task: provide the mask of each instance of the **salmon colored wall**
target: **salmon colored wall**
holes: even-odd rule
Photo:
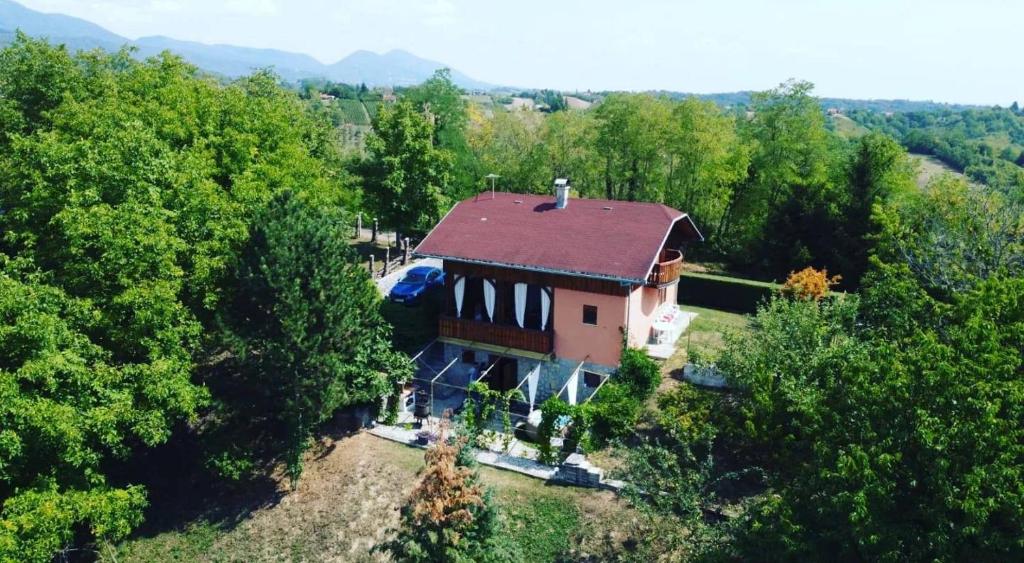
[[[554,288],[553,304],[554,353],[559,358],[582,361],[589,355],[589,362],[609,366],[617,366],[621,357],[622,335],[621,331],[626,319],[626,297]],[[598,309],[597,326],[582,324],[583,305],[595,305]]]
[[[662,303],[659,298],[659,289],[650,287],[642,286],[633,290],[629,297],[629,346],[638,348],[646,345],[650,336],[650,330],[654,320],[652,315]],[[664,303],[676,303],[678,284],[673,284],[665,288],[666,295]]]

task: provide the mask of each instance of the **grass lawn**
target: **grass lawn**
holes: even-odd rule
[[[749,316],[712,309],[681,304],[680,308],[685,311],[695,312],[699,315],[693,320],[687,330],[677,343],[678,349],[676,353],[663,364],[663,372],[667,375],[681,369],[687,362],[689,349],[698,349],[713,353],[721,351],[725,345],[725,335],[732,332],[749,330]]]
[[[119,562],[146,561],[376,561],[384,558],[371,552],[372,546],[389,537],[387,530],[397,525],[399,507],[416,482],[417,474],[423,465],[423,451],[362,433],[325,443],[307,459],[305,472],[296,490],[290,490],[285,479],[277,482],[278,493],[251,509],[253,499],[240,492],[239,512],[218,518],[198,517],[171,529],[146,532],[102,551],[100,559]],[[567,552],[598,554],[610,546],[618,547],[631,540],[621,530],[631,530],[639,515],[611,492],[549,485],[523,475],[482,467],[482,480],[494,490],[496,500],[502,509],[503,541],[516,542],[529,561],[553,561]],[[222,503],[224,499],[196,499],[196,502]]]

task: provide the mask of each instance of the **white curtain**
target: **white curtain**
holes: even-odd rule
[[[517,323],[520,328],[524,328],[527,293],[528,284],[522,283],[516,283],[514,287],[515,303],[515,312]]]
[[[456,317],[461,319],[461,314],[465,289],[465,276],[458,276],[454,283],[454,289],[456,309],[457,312]]]
[[[544,288],[541,292],[541,331],[546,330],[546,326],[548,322],[549,313],[551,301],[551,288]]]
[[[533,412],[539,380],[541,367],[541,363],[538,362],[533,370],[527,375],[528,395],[530,406],[529,412]]]
[[[494,323],[495,292],[496,294],[495,283],[497,283],[493,280],[484,279],[483,282],[483,287],[485,303],[487,314],[490,321]]]
[[[567,385],[568,401],[570,405],[577,405],[577,397],[578,385],[580,369],[578,368],[571,376]]]

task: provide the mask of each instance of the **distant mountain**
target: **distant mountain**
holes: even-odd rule
[[[365,83],[372,86],[406,86],[420,83],[430,77],[436,70],[448,66],[439,62],[423,59],[404,51],[396,50],[381,54],[360,50],[331,65],[326,65],[307,55],[271,49],[262,49],[224,45],[211,45],[159,36],[145,37],[132,41],[85,20],[60,14],[46,14],[29,9],[11,0],[0,0],[0,45],[12,41],[18,28],[30,36],[47,38],[52,42],[66,45],[73,50],[98,48],[113,52],[125,45],[136,46],[139,57],[148,57],[167,50],[173,52],[206,71],[230,77],[247,75],[256,69],[270,67],[285,80],[293,81],[309,78],[321,78],[353,84]],[[459,86],[470,89],[488,89],[493,86],[475,80],[453,69],[451,78]]]
[[[96,48],[115,49],[128,40],[88,21],[60,14],[45,14],[28,9],[17,3],[9,0],[0,0],[0,39],[6,43],[13,39],[15,30],[19,29],[31,36],[50,37],[76,49],[92,49]]]
[[[174,52],[196,66],[211,72],[231,77],[243,76],[249,74],[255,69],[270,67],[287,81],[313,77],[334,78],[326,75],[326,66],[310,56],[272,49],[260,49],[218,44],[214,45],[180,40],[161,36],[142,37],[130,43],[138,48],[141,56],[146,57],[158,54],[164,51]]]
[[[438,69],[446,66],[437,62],[421,58],[402,50],[394,50],[381,54],[361,50],[353,53],[329,67],[329,78],[338,82],[397,85],[408,85],[417,84],[429,77]],[[477,81],[452,68],[451,75],[453,82],[465,88],[481,90],[492,89],[493,85]]]

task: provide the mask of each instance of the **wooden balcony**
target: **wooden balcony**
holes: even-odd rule
[[[516,349],[545,354],[552,352],[553,348],[553,332],[519,328],[513,325],[496,324],[490,322],[456,318],[449,316],[440,316],[439,321],[439,336]]]
[[[654,266],[648,278],[647,282],[647,286],[660,287],[674,283],[678,280],[682,271],[683,259],[681,251],[670,249],[663,249],[659,255],[658,261]]]

